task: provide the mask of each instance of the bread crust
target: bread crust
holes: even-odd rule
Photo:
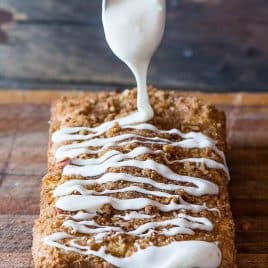
[[[54,267],[114,267],[98,257],[92,256],[85,256],[71,252],[66,252],[54,247],[50,247],[43,243],[43,238],[48,235],[61,230],[63,220],[58,216],[58,212],[54,207],[56,200],[52,195],[52,190],[70,178],[62,175],[62,169],[65,163],[56,163],[54,156],[55,151],[61,144],[53,144],[50,137],[49,141],[48,160],[49,173],[42,179],[42,185],[40,207],[40,216],[35,223],[33,231],[33,255],[35,267],[39,268]],[[175,92],[158,90],[150,87],[149,91],[150,99],[155,115],[151,123],[160,129],[167,129],[176,128],[184,132],[199,131],[217,141],[217,145],[220,150],[226,151],[225,130],[225,118],[224,113],[220,112],[212,106],[204,104],[197,98],[181,96]],[[102,93],[89,93],[75,97],[64,97],[57,102],[53,104],[51,117],[50,134],[59,129],[65,127],[83,126],[94,127],[104,122],[127,115],[136,109],[136,90],[129,90],[121,94],[116,92]],[[218,196],[209,196],[193,197],[182,193],[187,200],[212,205],[220,210],[220,217],[215,213],[202,212],[202,216],[208,217],[214,224],[214,228],[212,232],[197,231],[194,235],[177,235],[175,240],[196,240],[219,241],[219,246],[222,252],[222,262],[220,267],[235,267],[235,260],[236,252],[234,244],[234,226],[229,202],[228,189],[228,179],[224,172],[186,164],[172,167],[177,173],[193,176],[205,177],[219,186],[220,192]],[[208,157],[219,161],[223,161],[210,149],[195,150],[185,149],[176,150],[168,147],[164,149],[170,157]],[[120,127],[115,126],[107,135],[124,132]],[[160,181],[164,178],[159,178],[154,174],[147,172],[146,176]],[[168,241],[160,238],[153,241],[159,246]],[[121,246],[131,248],[131,241],[124,241]],[[110,246],[114,248],[118,241],[110,241]],[[140,197],[134,193],[131,198]],[[145,156],[145,159],[149,159],[153,156]],[[164,159],[157,159],[160,163]]]

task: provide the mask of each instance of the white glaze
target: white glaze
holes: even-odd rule
[[[191,268],[195,267],[204,268],[214,268],[219,266],[221,261],[221,253],[218,247],[215,243],[211,243],[204,241],[176,241],[162,247],[150,246],[145,249],[137,248],[137,251],[129,257],[123,258],[118,258],[106,253],[106,248],[104,245],[99,251],[93,251],[87,246],[81,246],[77,243],[79,240],[65,233],[55,233],[55,234],[45,237],[44,242],[49,245],[60,248],[66,251],[76,252],[83,255],[94,255],[99,257],[116,266],[123,268],[151,267],[156,268]],[[57,241],[65,238],[72,239],[68,245],[65,245]]]
[[[138,91],[137,104],[138,111],[135,113],[123,119],[123,120],[137,123],[144,122],[151,119],[154,113],[149,101],[147,90],[147,72],[150,61],[153,54],[158,47],[164,33],[166,12],[166,0],[134,0],[107,0],[103,1],[102,18],[104,29],[106,39],[110,47],[116,56],[126,63],[133,73],[136,79]]]
[[[188,234],[193,235],[195,229],[210,231],[213,229],[213,224],[207,218],[201,217],[192,217],[183,213],[179,213],[175,218],[159,221],[147,222],[141,225],[137,228],[131,231],[125,232],[122,228],[118,227],[108,226],[102,226],[98,224],[93,220],[81,221],[68,220],[64,222],[64,226],[72,228],[74,231],[85,234],[95,234],[104,233],[108,234],[112,232],[116,232],[116,235],[124,233],[125,234],[143,237],[150,237],[153,231],[159,234],[163,234],[167,236],[179,234]],[[155,230],[156,227],[166,227],[168,226],[177,226],[177,228],[165,228],[160,231]],[[91,228],[96,227],[98,228]]]
[[[218,194],[218,186],[211,182],[201,179],[192,177],[184,176],[176,177],[178,182],[182,181],[187,182],[193,182],[196,187],[188,186],[184,186],[176,184],[168,184],[157,182],[149,178],[133,176],[133,175],[121,173],[106,173],[97,179],[85,180],[74,180],[68,181],[63,184],[58,186],[53,192],[54,196],[61,196],[65,195],[70,194],[75,190],[82,194],[91,193],[90,190],[86,190],[83,186],[89,186],[95,184],[101,184],[111,182],[124,181],[136,183],[141,183],[148,184],[158,189],[172,191],[183,190],[188,193],[195,196],[200,196],[206,194]],[[169,193],[161,192],[167,197],[169,197]],[[158,195],[155,193],[151,192],[152,195]],[[182,180],[178,179],[182,177]]]
[[[112,163],[107,163],[98,165],[94,165],[86,166],[80,166],[68,165],[64,167],[63,174],[66,175],[80,175],[84,177],[91,177],[103,174],[109,167],[134,167],[142,169],[148,169],[156,171],[160,175],[172,181],[181,182],[187,182],[195,184],[199,188],[193,187],[186,187],[195,195],[202,195],[205,193],[218,194],[218,186],[213,183],[200,178],[193,177],[187,176],[179,175],[174,172],[168,167],[153,160],[149,159],[144,161],[136,160],[130,160]],[[110,177],[114,176],[110,173]]]
[[[117,215],[117,217],[126,221],[132,220],[135,219],[150,219],[155,217],[155,215],[149,215],[141,213],[139,213],[135,211],[130,211],[132,212],[127,213],[124,215]]]
[[[171,142],[170,140],[161,138],[156,136],[154,138],[135,134],[124,134],[109,138],[95,138],[103,133],[103,128],[106,131],[111,128],[114,124],[110,122],[107,122],[99,126],[101,130],[97,128],[88,128],[88,130],[93,132],[96,134],[84,135],[80,135],[77,137],[77,132],[86,129],[83,127],[79,128],[77,127],[72,129],[68,128],[66,132],[65,129],[57,130],[52,136],[52,141],[55,142],[71,141],[79,140],[83,142],[61,146],[56,152],[56,160],[61,161],[67,158],[72,158],[84,153],[90,154],[94,154],[102,152],[102,149],[98,150],[90,150],[87,148],[91,146],[98,147],[102,146],[104,150],[115,145],[119,145],[123,146],[135,142],[152,144],[153,143],[161,145],[169,144],[170,146],[186,148],[210,148],[219,155],[221,156],[225,163],[225,157],[223,152],[218,149],[214,140],[199,132],[195,132],[183,133],[178,130],[173,129],[168,131],[161,131],[149,124],[136,124],[132,126],[126,125],[119,125],[123,128],[130,128],[140,130],[149,130],[161,134],[176,134],[184,140],[177,142]]]
[[[165,194],[164,190],[169,191],[174,191],[183,190],[188,193],[195,196],[200,196],[206,194],[214,194],[218,192],[218,187],[210,182],[205,180],[203,180],[196,178],[195,183],[196,187],[177,185],[179,184],[168,184],[157,182],[149,178],[143,177],[139,177],[128,174],[120,173],[106,173],[97,179],[85,180],[74,180],[68,181],[60,185],[53,191],[53,196],[58,197],[70,194],[75,190],[80,192],[82,194],[90,193],[90,189],[88,192],[83,186],[89,186],[95,184],[102,184],[110,182],[114,182],[123,181],[134,183],[141,183],[150,185],[161,190],[163,194]],[[168,193],[165,197],[169,197]],[[153,194],[152,192],[149,194]],[[212,187],[209,186],[213,185]]]
[[[94,213],[85,213],[81,211],[80,211],[74,215],[71,215],[69,218],[79,221],[80,220],[88,220],[94,218],[96,215],[95,211]]]
[[[121,199],[116,198],[108,196],[101,196],[79,195],[68,195],[59,198],[56,203],[55,206],[60,209],[67,211],[73,212],[75,211],[84,210],[89,212],[93,212],[99,209],[106,204],[110,204],[114,209],[123,211],[126,210],[138,210],[143,209],[147,206],[151,205],[157,207],[160,211],[167,212],[178,210],[182,210],[182,209],[191,211],[197,213],[203,210],[207,209],[206,205],[200,205],[181,202],[182,203],[178,204],[173,201],[166,205],[148,198]]]

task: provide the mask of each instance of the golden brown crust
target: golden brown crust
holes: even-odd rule
[[[222,254],[222,267],[234,267],[235,260],[234,229],[228,197],[227,182],[226,174],[219,170],[211,170],[202,165],[184,164],[169,166],[179,174],[202,177],[219,184],[220,192],[219,196],[211,196],[193,197],[183,192],[179,192],[187,201],[201,204],[205,203],[219,209],[221,217],[216,213],[205,211],[198,214],[209,218],[214,224],[214,230],[210,232],[198,231],[193,235],[178,235],[170,238],[154,236],[146,241],[138,241],[146,246],[150,242],[159,246],[168,243],[173,240],[190,240],[196,239],[211,241],[219,241]],[[43,237],[52,233],[62,230],[63,219],[58,214],[54,207],[55,199],[51,194],[53,188],[71,178],[61,175],[62,168],[65,163],[55,164],[54,153],[59,145],[55,145],[50,142],[48,155],[50,172],[43,180],[42,184],[40,218],[36,221],[34,229],[33,254],[36,267],[114,267],[97,257],[88,257],[73,253],[66,253],[56,248],[46,246],[42,241]],[[217,146],[225,152],[225,121],[224,114],[218,111],[214,107],[206,105],[194,97],[182,97],[177,93],[169,91],[162,91],[150,88],[149,92],[151,103],[155,111],[155,115],[151,123],[160,129],[166,129],[177,128],[184,132],[195,131],[200,131],[217,141]],[[74,98],[63,98],[53,105],[50,132],[52,133],[60,128],[68,126],[85,126],[94,127],[103,122],[124,116],[136,109],[136,90],[122,93],[90,93]],[[166,155],[170,160],[188,157],[208,157],[219,161],[223,161],[211,149],[193,149],[189,150],[167,146],[163,146]],[[132,254],[134,242],[132,238],[122,236],[120,241],[115,239],[104,242],[112,254],[118,256],[124,256]],[[103,224],[111,223],[111,221],[119,221],[112,217],[113,211],[112,207],[107,206],[102,209],[105,214],[97,219]],[[160,182],[166,182],[164,178],[147,170],[143,171],[132,169],[132,173],[142,174]],[[103,135],[112,136],[129,131],[116,126]],[[142,197],[142,194],[132,193],[127,195],[121,194],[114,194],[119,198],[130,198]],[[153,208],[147,207],[144,212],[150,214],[156,214],[158,219],[164,216]],[[145,155],[143,160],[153,158],[160,163],[164,160],[159,156]],[[168,202],[171,200],[160,199],[154,196],[153,199],[163,202]],[[114,170],[109,170],[113,172],[124,171],[124,167]],[[143,131],[142,134],[150,135],[150,132]],[[125,227],[131,229],[134,225]],[[122,149],[128,151],[130,147]]]

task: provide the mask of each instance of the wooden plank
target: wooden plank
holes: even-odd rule
[[[257,148],[252,148],[249,146],[242,148],[238,148],[234,146],[233,147],[229,149],[227,153],[228,153],[227,157],[230,164],[230,168],[232,173],[236,171],[233,168],[233,166],[236,166],[236,168],[242,170],[240,171],[244,173],[243,168],[247,167],[250,168],[256,168],[257,165],[259,169],[264,167],[263,166],[267,167],[268,156],[268,152],[267,148],[263,147]],[[241,178],[243,181],[244,175],[247,175],[246,174],[245,172]],[[236,180],[240,177],[236,175],[237,179]],[[254,153],[250,152],[254,151]],[[242,159],[243,161],[240,160]]]
[[[33,119],[23,118],[23,124],[20,124],[17,130],[17,134],[13,144],[14,149],[10,155],[9,164],[6,173],[29,174],[41,174],[45,173],[47,167],[46,164],[47,141],[48,139],[48,123],[47,125],[48,118],[44,118],[40,122],[40,118]]]
[[[47,122],[49,117],[49,107],[48,103],[62,94],[75,94],[75,92],[24,92],[20,91],[14,92],[0,92],[0,141],[0,157],[4,158],[5,166],[1,167],[0,198],[0,267],[33,267],[30,251],[31,245],[31,232],[33,221],[39,211],[39,195],[42,172],[46,165]],[[268,266],[268,190],[267,185],[268,163],[267,126],[268,120],[267,113],[268,101],[267,94],[258,95],[252,94],[231,94],[223,95],[198,93],[205,100],[216,104],[227,113],[228,125],[228,137],[230,145],[228,152],[228,161],[232,179],[230,183],[230,192],[232,209],[236,225],[236,244],[238,251],[238,267],[263,268]]]
[[[7,173],[14,174],[44,174],[46,170],[46,157],[48,133],[49,107],[48,105],[32,105],[22,106],[20,104],[11,106],[4,105],[0,105],[0,129],[1,133],[0,138],[0,145],[2,144],[0,152],[2,152],[1,157],[3,160],[0,165],[0,174],[4,175]]]
[[[236,244],[238,248],[239,252],[244,253],[264,253],[264,254],[268,252],[268,227],[267,223],[268,217],[258,217],[254,218],[250,217],[243,217],[243,216],[235,219],[236,229]]]
[[[149,80],[156,85],[172,88],[177,88],[183,86],[190,89],[239,89],[248,90],[253,89],[263,90],[267,89],[268,78],[266,74],[268,53],[266,36],[268,32],[267,16],[268,8],[267,1],[256,2],[252,0],[214,1],[188,1],[168,1],[168,8],[167,29],[164,41],[153,60],[149,74]],[[1,6],[6,10],[16,9],[15,16],[16,26],[8,29],[4,32],[7,36],[0,48],[0,62],[6,63],[0,65],[1,78],[0,86],[10,86],[18,88],[20,84],[35,85],[53,85],[58,88],[70,85],[82,87],[101,85],[108,88],[112,85],[125,87],[134,84],[134,80],[128,69],[113,56],[105,41],[100,18],[100,1],[72,1],[67,5],[60,1],[45,1],[39,5],[35,1],[3,0]],[[17,15],[18,11],[25,14],[24,21]]]
[[[16,251],[18,253],[25,253],[31,249],[32,239],[32,227],[35,219],[38,216],[34,215],[13,215],[15,216],[9,215],[0,215],[0,229],[6,232],[1,232],[0,241],[1,241],[0,246],[0,253],[7,253]]]
[[[221,109],[225,109],[229,108],[229,110],[236,107],[245,106],[257,106],[259,107],[268,105],[268,93],[247,93],[243,92],[237,93],[205,93],[197,91],[192,92],[186,91],[182,87],[178,92],[182,95],[193,95],[198,97],[210,104],[217,105]],[[6,104],[10,105],[19,104],[49,104],[54,101],[58,99],[62,96],[75,96],[86,93],[88,91],[76,90],[22,90],[11,90],[7,89],[0,91],[0,104]],[[105,91],[105,87],[103,89],[99,91]],[[4,105],[2,110],[6,109]],[[12,113],[15,108],[12,108]],[[88,90],[92,91],[89,87]],[[114,91],[116,88],[113,88]],[[1,109],[0,114],[1,116]]]
[[[33,267],[32,257],[31,256],[32,234],[32,228],[34,220],[37,216],[27,215],[18,215],[14,216],[10,215],[1,215],[0,218],[0,267],[3,268],[9,267],[12,268],[24,268]]]
[[[238,267],[245,268],[267,268],[268,264],[268,254],[238,254]]]
[[[260,147],[268,146],[268,140],[266,135],[268,128],[268,105],[262,107],[258,105],[254,106],[244,106],[241,102],[241,107],[239,104],[232,107],[228,106],[220,106],[225,111],[227,119],[227,141],[229,146],[241,147],[250,146],[255,148]]]
[[[10,252],[12,253],[0,253],[0,267],[3,268],[9,267],[10,268],[31,268],[35,267],[33,265],[32,257],[30,252],[22,253],[14,253]]]
[[[267,223],[268,217],[259,217],[255,218],[243,216],[244,217],[237,218],[235,222],[236,226],[236,231],[240,234],[244,232],[252,233],[253,232],[268,232],[268,227]],[[263,239],[267,239],[268,237],[263,237]]]
[[[252,198],[248,199],[237,199],[234,197],[230,196],[231,202],[232,211],[235,218],[238,218],[242,216],[253,217],[264,216],[268,216],[268,213],[266,208],[268,207],[268,200],[266,199],[260,199],[262,200]],[[251,196],[258,195],[259,194],[254,192]]]
[[[0,189],[0,214],[25,214],[34,215],[39,213],[40,191],[40,185],[41,179],[44,173],[41,175],[20,175],[6,174],[3,178]]]
[[[12,152],[13,137],[7,136],[0,136],[0,179],[0,184],[2,180],[2,174],[5,173],[6,170],[8,166],[8,161],[9,163],[10,156]]]

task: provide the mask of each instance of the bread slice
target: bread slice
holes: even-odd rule
[[[176,251],[178,256],[183,259],[182,248],[186,253],[184,263],[196,265],[195,260],[200,260],[200,268],[208,262],[207,250],[202,254],[203,245],[198,252],[192,251],[192,241],[204,241],[209,245],[218,248],[221,255],[220,267],[235,267],[234,227],[228,197],[228,182],[229,176],[224,157],[221,153],[226,151],[224,114],[213,107],[204,104],[195,97],[185,97],[171,91],[162,91],[150,88],[149,92],[151,104],[155,112],[154,118],[148,123],[137,128],[119,126],[118,122],[97,137],[91,137],[90,129],[80,128],[69,136],[78,135],[76,139],[64,139],[60,131],[60,139],[55,138],[59,130],[76,127],[95,128],[101,124],[127,115],[136,110],[136,90],[127,90],[122,93],[90,93],[75,97],[64,97],[53,105],[48,156],[49,164],[49,172],[42,181],[40,217],[35,224],[33,232],[33,255],[35,267],[129,267],[128,259],[134,265],[139,253],[145,252],[145,258],[152,258],[148,268],[160,266],[165,257],[168,263],[171,252]],[[63,154],[59,157],[58,151],[71,146],[79,146],[90,151],[97,150],[96,154],[86,151],[72,157]],[[188,146],[189,139],[200,133],[199,146]],[[64,232],[66,235],[53,240],[50,235]],[[165,248],[165,256],[161,256],[161,250]],[[213,268],[213,251],[210,264]],[[152,255],[151,249],[155,250],[156,255]],[[116,137],[123,137],[119,141]],[[184,241],[188,243],[176,243]]]

